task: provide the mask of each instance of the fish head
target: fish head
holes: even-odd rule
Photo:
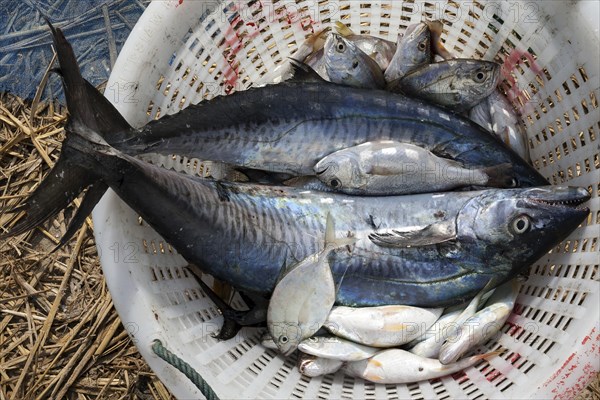
[[[427,24],[423,22],[411,25],[407,29],[399,44],[402,54],[403,63],[409,64],[412,66],[416,66],[431,62],[431,32]]]
[[[303,338],[300,326],[297,324],[287,322],[283,324],[276,324],[273,338],[276,345],[279,350],[283,355],[287,356],[297,349],[299,345]]]
[[[457,221],[457,233],[464,238],[471,251],[478,252],[482,259],[487,260],[485,268],[494,270],[505,269],[516,272],[521,268],[526,267],[541,257],[567,236],[589,215],[589,208],[580,206],[591,197],[586,189],[575,187],[547,186],[522,189],[489,190],[469,201],[459,214]]]
[[[477,104],[492,93],[496,88],[500,78],[500,69],[501,65],[495,62],[480,60],[463,60],[458,59],[449,61],[452,70],[452,64],[455,65],[454,81],[452,85],[457,97],[456,101],[464,103],[464,108],[468,109]]]
[[[359,87],[380,87],[384,84],[383,77],[383,73],[375,60],[361,50],[356,44],[336,33],[332,33],[328,38],[325,44],[325,67],[330,81],[335,83]]]
[[[352,151],[341,150],[325,157],[315,165],[314,170],[318,179],[333,189],[338,190],[353,188],[357,188],[363,186],[360,170],[360,161],[357,155]]]

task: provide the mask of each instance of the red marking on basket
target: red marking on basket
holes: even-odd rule
[[[498,376],[502,375],[499,371],[495,370],[494,371],[490,373],[487,375],[486,376],[487,381],[491,382],[497,378]]]
[[[510,358],[510,363],[514,365],[521,357],[522,356],[518,353],[514,353]]]
[[[526,60],[528,61],[531,70],[542,79],[545,79],[541,68],[531,53],[521,50],[515,49],[505,58],[501,68],[501,75],[506,81],[506,90],[508,99],[514,104],[519,97],[526,106],[530,100],[524,95],[524,91],[520,90],[516,79],[512,74],[516,67],[518,65],[522,63]],[[525,109],[524,112],[527,113],[532,110]]]
[[[468,380],[469,379],[464,371],[460,371],[451,375],[452,378],[459,384],[460,384]]]

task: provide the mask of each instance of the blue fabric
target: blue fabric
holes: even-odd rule
[[[109,47],[109,36],[103,6],[107,10],[117,55],[132,29],[150,0],[32,0],[49,18],[54,25],[61,28],[74,48],[83,76],[96,86],[107,80],[110,74],[111,62]],[[44,72],[52,58],[50,31],[38,11],[30,7],[22,0],[0,0],[0,92],[10,92],[24,98],[33,98]],[[59,77],[53,73],[42,98],[63,98]]]

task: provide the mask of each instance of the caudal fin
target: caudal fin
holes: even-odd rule
[[[48,19],[44,16],[53,36],[53,40],[60,66],[56,71],[62,78],[69,115],[65,128],[66,136],[60,158],[44,180],[21,206],[7,212],[26,212],[25,217],[18,221],[7,233],[0,235],[0,239],[21,234],[55,216],[68,205],[84,190],[98,181],[98,177],[91,171],[80,165],[76,152],[70,151],[70,144],[75,141],[74,136],[83,135],[96,135],[111,144],[127,138],[133,134],[133,130],[130,126],[114,107],[101,93],[82,77],[72,48],[61,30],[53,26]],[[84,209],[78,212],[69,227],[65,236],[61,241],[61,245],[82,225],[86,217],[100,199],[108,187],[102,184],[88,191],[84,199]]]
[[[514,188],[519,186],[519,184],[512,166],[510,163],[506,163],[482,169],[483,171],[488,177],[487,186],[491,187],[504,188]]]

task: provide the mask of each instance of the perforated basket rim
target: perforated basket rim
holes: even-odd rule
[[[202,369],[202,363],[191,355],[187,347],[170,339],[179,334],[180,327],[171,325],[167,317],[170,311],[150,301],[150,294],[162,293],[160,282],[150,286],[136,275],[139,265],[127,257],[128,252],[138,239],[130,241],[137,224],[137,217],[110,191],[93,212],[96,239],[103,270],[118,313],[146,361],[174,395],[179,398],[201,398],[198,390],[182,375],[153,354],[150,347],[155,338],[171,346],[170,350]],[[139,104],[146,105],[154,96],[156,79],[173,58],[173,50],[177,48],[190,27],[195,25],[202,15],[207,15],[218,3],[207,1],[172,0],[152,2],[135,27],[120,54],[108,84],[106,95],[133,126],[140,126],[149,118]],[[590,318],[578,318],[569,325],[569,332],[578,331],[581,335],[569,335],[561,345],[573,349],[572,353],[553,358],[550,362],[554,368],[536,368],[533,374],[520,376],[518,371],[506,370],[511,364],[498,361],[495,367],[517,382],[504,395],[528,393],[530,397],[545,398],[554,397],[580,389],[591,375],[589,370],[568,370],[574,365],[589,366],[596,371],[600,370],[597,344],[600,339],[599,310],[598,306],[589,310]],[[597,4],[586,8],[580,4],[569,7],[559,2],[535,3],[544,15],[560,12],[564,21],[559,24],[566,28],[579,15],[586,15],[577,26],[571,24],[572,38],[579,39],[586,35],[598,41],[598,30],[590,24],[599,22],[590,17],[597,9]],[[234,393],[209,371],[201,371],[213,388],[225,397],[246,397],[245,393]],[[598,73],[592,75],[598,68],[597,46],[590,46],[589,65],[590,82],[598,82]],[[499,394],[485,387],[485,377],[478,371],[468,375],[468,379],[476,386],[481,385],[483,395]],[[586,298],[586,305],[600,304],[599,293],[597,289]],[[165,267],[174,267],[183,260],[174,255],[166,263]],[[554,287],[556,278],[542,279],[539,284]],[[435,394],[431,386],[424,385],[421,394]],[[573,184],[586,184],[584,176],[568,181]],[[598,210],[598,198],[596,193],[590,205],[593,210]],[[159,236],[146,237],[149,243],[162,243]],[[331,385],[343,385],[343,380],[336,376]],[[347,22],[354,25],[361,18],[352,16]],[[591,225],[580,229],[586,233],[598,227]],[[539,167],[547,176],[552,165]],[[451,377],[441,380],[446,385],[453,385]],[[448,42],[456,41],[457,36],[447,35]],[[557,140],[547,147],[561,146]],[[260,394],[249,389],[248,396]],[[446,4],[445,0],[428,3]],[[190,307],[196,303],[198,299],[190,301]],[[533,376],[538,378],[535,383],[530,382]],[[214,350],[225,344],[213,345]],[[131,93],[133,83],[139,83]],[[216,317],[211,321],[218,323],[220,319]],[[244,335],[253,335],[245,330]],[[319,392],[312,392],[314,398]],[[597,91],[598,85],[591,89]]]

